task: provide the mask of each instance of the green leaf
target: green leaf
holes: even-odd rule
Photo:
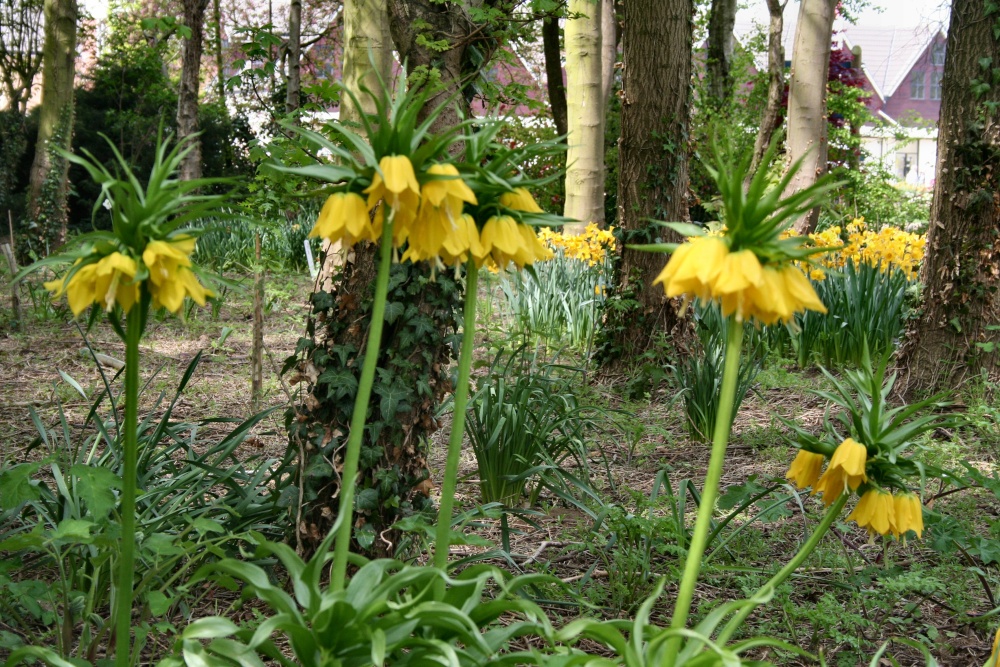
[[[86,504],[94,518],[98,520],[105,518],[116,505],[117,499],[113,490],[121,487],[121,479],[108,469],[103,467],[80,464],[73,464],[70,469],[70,473],[78,479],[77,491]]]
[[[663,222],[657,221],[656,224],[666,227],[676,232],[685,237],[695,237],[704,236],[708,233],[705,228],[696,224],[679,222]]]
[[[65,541],[73,543],[88,543],[92,540],[91,531],[95,525],[92,521],[80,519],[65,519],[60,521],[55,530],[51,535],[51,541]]]
[[[215,520],[199,517],[191,522],[192,527],[201,535],[205,535],[210,533],[225,534],[226,530],[224,526]]]
[[[227,618],[216,616],[199,619],[190,624],[182,631],[181,636],[184,639],[209,639],[229,636],[235,634],[240,629],[237,625]]]
[[[166,614],[174,600],[160,591],[150,591],[147,597],[147,602],[151,613],[155,616],[161,616]]]
[[[42,497],[37,483],[30,478],[40,467],[38,463],[23,463],[15,465],[0,473],[0,509],[7,510],[14,509],[25,503],[38,500]]]

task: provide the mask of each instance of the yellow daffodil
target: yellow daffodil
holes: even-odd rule
[[[826,506],[833,504],[847,489],[854,490],[863,483],[867,481],[866,469],[867,451],[866,447],[851,438],[846,438],[836,449],[825,472],[813,486],[813,494],[822,494],[822,500]]]
[[[720,238],[704,236],[690,239],[675,250],[670,259],[653,284],[662,283],[667,297],[671,298],[685,294],[707,300],[714,296],[714,284],[729,251],[725,243]]]
[[[820,476],[821,469],[825,459],[824,455],[800,449],[796,457],[790,466],[785,478],[793,481],[798,488],[803,489],[815,484]]]
[[[332,243],[340,242],[349,247],[361,240],[378,240],[365,200],[358,194],[351,192],[337,192],[328,197],[309,236],[310,238],[319,237],[327,239]]]
[[[148,242],[143,253],[143,261],[149,271],[148,288],[151,294],[154,308],[162,307],[173,313],[178,313],[186,296],[191,297],[199,306],[204,306],[208,297],[215,295],[201,285],[191,269],[192,264],[190,258],[195,248],[195,239],[188,237],[183,237],[175,240],[164,241],[156,240]]]
[[[896,523],[895,505],[892,494],[874,486],[863,494],[851,514],[847,517],[848,521],[856,521],[860,527],[867,529],[870,534],[876,534],[886,535],[893,531]]]
[[[527,212],[536,213],[541,213],[543,212],[528,190],[522,187],[518,187],[511,192],[501,195],[500,200],[500,204],[510,209]]]
[[[896,537],[903,536],[909,531],[913,531],[918,538],[922,537],[923,527],[923,507],[919,497],[914,494],[905,492],[894,495],[894,503],[895,521],[892,532]]]

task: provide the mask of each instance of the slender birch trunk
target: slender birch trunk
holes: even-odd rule
[[[198,132],[198,118],[201,60],[203,48],[204,18],[208,0],[183,0],[183,23],[190,31],[190,36],[183,40],[182,57],[182,66],[177,116],[177,129],[178,141]],[[186,156],[180,167],[179,178],[183,180],[192,180],[200,178],[202,174],[201,145],[200,139],[192,142],[193,148]]]

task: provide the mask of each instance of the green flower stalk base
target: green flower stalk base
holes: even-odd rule
[[[457,480],[461,448],[465,429],[466,407],[468,402],[469,382],[475,334],[478,270],[471,258],[467,263],[466,272],[466,290],[464,312],[463,335],[459,359],[457,384],[455,390],[453,419],[442,486],[435,543],[434,566],[442,570],[446,569],[449,555],[451,523]]]
[[[139,390],[139,344],[142,336],[143,308],[141,304],[134,304],[127,316],[126,326],[125,391],[125,411],[122,425],[123,459],[121,508],[121,549],[118,568],[115,607],[115,667],[128,667],[131,663],[131,622],[133,598],[133,582],[135,567],[135,543],[136,521],[135,515],[137,475],[137,406]]]
[[[356,482],[361,448],[370,397],[377,365],[383,327],[392,253],[392,232],[394,213],[390,213],[383,227],[380,243],[380,261],[376,281],[370,328],[358,390],[352,414],[348,441],[346,447],[338,512],[338,522],[331,578],[332,591],[344,590],[353,523],[353,512]]]
[[[731,428],[733,406],[738,375],[743,333],[743,324],[730,317],[728,321],[724,371],[715,423],[711,453],[701,498],[682,577],[678,591],[670,627],[674,629],[686,628],[695,589],[710,529]],[[672,648],[666,652],[671,665],[681,641],[679,637],[671,640]]]

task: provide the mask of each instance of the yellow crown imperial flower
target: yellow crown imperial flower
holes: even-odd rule
[[[895,506],[893,496],[889,493],[875,486],[864,493],[852,512],[846,519],[856,521],[860,527],[868,529],[869,534],[876,534],[886,535],[895,530],[896,521]]]
[[[511,192],[500,195],[500,204],[510,209],[515,210],[533,213],[541,213],[543,212],[528,190],[522,187],[517,187]]]
[[[480,234],[473,218],[467,214],[463,214],[457,222],[454,231],[445,238],[441,250],[441,258],[444,263],[450,265],[467,262],[471,254],[478,266],[482,264],[487,254],[480,241]]]
[[[163,241],[157,240],[149,242],[143,252],[143,261],[149,271],[150,278],[147,284],[155,308],[162,307],[175,314],[179,311],[186,296],[190,297],[200,306],[204,306],[208,297],[214,296],[213,292],[203,287],[191,269],[190,255],[195,249],[195,239],[188,237],[180,237],[174,240]]]
[[[510,216],[502,215],[500,216],[493,216],[488,219],[483,227],[481,234],[481,240],[483,248],[486,254],[491,254],[495,262],[500,266],[505,265],[509,259],[515,255],[521,247],[522,239],[517,229],[517,222]]]
[[[370,186],[364,190],[368,197],[368,209],[373,208],[378,201],[384,199],[398,213],[409,210],[415,215],[420,195],[420,188],[412,164],[407,156],[403,155],[383,156],[379,164],[379,170],[375,172]]]
[[[553,253],[538,237],[536,231],[531,227],[527,225],[516,225],[521,238],[521,245],[519,251],[511,258],[519,268],[553,257]]]
[[[867,448],[851,438],[846,438],[836,449],[825,472],[813,486],[813,495],[822,493],[822,500],[826,506],[831,506],[847,489],[854,490],[868,480],[865,470],[867,459]]]
[[[351,192],[337,192],[328,197],[309,236],[310,238],[321,237],[335,243],[339,241],[349,247],[361,240],[375,241],[378,237],[374,229],[366,202],[359,194]]]
[[[914,494],[905,492],[894,495],[894,501],[895,521],[892,532],[897,537],[902,536],[912,530],[918,538],[922,537],[923,527],[923,507],[919,497]]]
[[[454,178],[429,180],[423,187],[421,191],[423,199],[435,206],[441,206],[446,199],[451,199],[472,204],[478,203],[474,193],[460,176],[458,169],[453,164],[432,164],[427,170],[427,175],[448,176]]]
[[[796,457],[791,464],[785,478],[794,482],[798,489],[803,489],[814,485],[820,476],[822,466],[825,461],[825,457],[821,454],[815,453],[800,448]]]
[[[714,285],[729,252],[723,240],[716,237],[703,236],[690,239],[676,249],[662,271],[652,283],[662,283],[667,297],[671,298],[685,294],[707,301],[714,296]]]
[[[53,293],[53,298],[59,298],[65,290],[67,300],[75,317],[93,304],[100,304],[106,311],[110,311],[116,303],[127,313],[140,298],[140,283],[134,281],[138,268],[136,260],[118,251],[108,254],[97,261],[83,265],[70,275],[68,281],[64,278],[46,282],[44,287]]]

